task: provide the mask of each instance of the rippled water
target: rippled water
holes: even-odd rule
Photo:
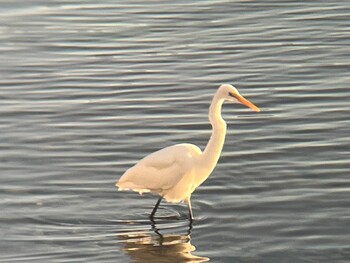
[[[207,262],[343,262],[350,260],[350,185],[349,176],[350,138],[349,104],[350,63],[350,1],[189,1],[27,1],[1,1],[0,48],[0,117],[1,136],[0,219],[0,262]],[[228,132],[221,159],[212,175],[192,196],[194,214],[196,219],[192,225],[188,223],[186,206],[162,203],[154,222],[147,218],[157,198],[147,195],[141,197],[134,193],[116,191],[114,184],[124,171],[142,157],[158,149],[180,142],[194,143],[204,148],[210,135],[207,113],[212,96],[220,83],[232,83],[248,98],[261,108],[262,112],[257,114],[237,104],[224,104],[223,113],[228,125]]]

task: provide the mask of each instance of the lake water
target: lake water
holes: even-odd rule
[[[40,0],[14,1],[6,0],[0,2],[0,102],[0,159],[0,262],[306,262],[350,262],[350,137],[350,50],[350,4],[349,0],[329,1],[107,1],[46,1]],[[185,204],[175,205],[162,203],[153,223],[148,217],[157,199],[153,196],[117,191],[114,184],[127,168],[149,153],[172,144],[188,142],[204,148],[211,133],[207,115],[211,99],[220,83],[233,83],[241,93],[261,108],[262,112],[256,113],[238,104],[225,104],[222,111],[228,127],[225,146],[217,167],[208,179],[191,197],[195,221],[190,225]]]

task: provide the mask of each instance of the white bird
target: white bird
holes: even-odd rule
[[[255,111],[259,113],[260,109],[241,95],[236,88],[228,84],[223,84],[218,89],[212,100],[209,111],[209,119],[212,126],[212,135],[203,153],[198,146],[191,144],[183,143],[161,149],[145,157],[124,173],[116,184],[119,190],[132,190],[140,193],[149,192],[160,196],[150,216],[152,220],[160,203],[163,198],[168,202],[175,203],[186,201],[188,206],[190,220],[193,221],[193,216],[190,198],[195,189],[199,186],[209,177],[216,165],[220,156],[224,143],[226,132],[226,124],[221,115],[221,108],[224,101],[238,102],[243,104]]]

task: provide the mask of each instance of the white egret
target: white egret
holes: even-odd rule
[[[212,135],[203,153],[198,146],[185,143],[167,147],[157,151],[145,157],[124,173],[116,184],[119,190],[132,190],[140,193],[149,192],[160,196],[150,216],[152,219],[163,197],[167,202],[176,203],[186,201],[188,206],[190,220],[193,221],[193,216],[190,198],[195,189],[205,181],[212,172],[217,163],[223,147],[226,133],[226,124],[221,115],[221,108],[224,101],[238,102],[243,104],[255,111],[259,113],[260,109],[241,95],[236,88],[228,84],[223,84],[218,89],[212,100],[209,111],[209,119],[212,126]]]

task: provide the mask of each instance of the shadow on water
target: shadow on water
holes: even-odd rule
[[[147,223],[150,224],[150,229],[139,229],[140,224],[143,225],[147,222],[127,222],[128,226],[133,225],[132,229],[117,234],[118,237],[123,245],[123,250],[125,254],[129,256],[132,262],[152,262],[156,263],[187,262],[205,262],[209,261],[209,258],[193,255],[192,252],[196,250],[195,246],[191,244],[191,240],[192,222],[176,219],[179,220],[175,222],[173,217],[161,217],[163,218],[152,219]],[[186,225],[182,224],[186,221]],[[175,232],[183,232],[181,233],[173,233]]]

